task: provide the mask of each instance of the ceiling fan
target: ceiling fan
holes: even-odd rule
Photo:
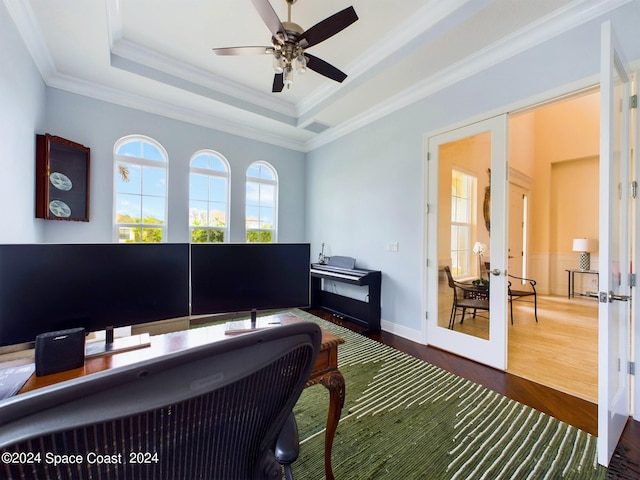
[[[346,74],[327,62],[306,52],[307,48],[314,46],[338,33],[356,21],[358,17],[353,7],[349,7],[329,17],[306,30],[291,21],[291,7],[298,0],[285,0],[288,6],[288,18],[287,22],[281,22],[268,0],[251,0],[254,6],[264,22],[272,33],[271,46],[256,46],[217,48],[212,49],[218,55],[253,55],[268,54],[273,55],[273,67],[275,74],[272,89],[274,93],[281,92],[286,84],[288,89],[293,83],[293,74],[294,64],[298,73],[304,73],[307,68],[338,82],[344,81]]]

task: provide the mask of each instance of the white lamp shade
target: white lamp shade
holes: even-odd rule
[[[578,252],[591,252],[596,251],[598,247],[597,244],[599,243],[594,239],[578,238],[573,240],[573,245],[572,250]]]

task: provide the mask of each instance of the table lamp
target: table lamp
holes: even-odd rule
[[[582,271],[590,271],[590,251],[596,250],[596,240],[583,238],[578,238],[573,240],[573,246],[572,251],[580,252],[579,269]]]

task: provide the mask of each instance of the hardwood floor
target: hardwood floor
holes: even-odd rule
[[[453,373],[470,380],[577,427],[593,435],[597,435],[597,404],[535,382],[514,374],[497,370],[447,352],[428,346],[422,345],[384,331],[377,333],[367,333],[368,337],[445,369]],[[640,479],[640,423],[630,419],[628,422],[610,465],[608,478],[617,479]],[[347,321],[340,320],[321,310],[310,309],[309,312],[324,319],[362,333],[363,327]],[[519,322],[514,309],[514,325]]]
[[[566,296],[538,296],[538,324],[534,319],[533,303],[528,299],[514,302],[514,325],[509,325],[508,336],[508,372],[597,404],[598,380],[598,306],[596,299],[584,297],[576,297],[569,300]]]
[[[508,338],[508,372],[597,404],[598,338],[597,303],[594,299],[583,297],[576,297],[569,300],[566,296],[546,296],[538,295],[538,323],[535,323],[533,297],[528,297],[515,301],[513,306],[514,324],[509,323]],[[459,332],[488,339],[489,321],[484,314],[478,314],[474,319],[469,313],[463,323],[456,322],[454,329]]]

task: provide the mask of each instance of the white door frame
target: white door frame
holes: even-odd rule
[[[630,311],[628,299],[630,295],[630,257],[629,228],[631,199],[630,194],[630,117],[631,77],[620,46],[610,22],[604,22],[601,29],[601,91],[600,177],[599,279],[598,350],[598,462],[607,467],[630,414],[630,383],[628,369],[630,338]]]
[[[425,164],[427,165],[428,139],[432,137],[463,126],[489,118],[507,113],[511,114],[566,97],[574,95],[600,86],[600,75],[593,75],[579,80],[570,84],[563,85],[529,97],[523,98],[510,104],[472,116],[426,133],[424,139]],[[634,232],[632,257],[638,279],[636,285],[632,290],[631,356],[630,360],[636,360],[639,365],[635,368],[639,372],[633,377],[631,393],[634,419],[640,422],[640,355],[635,353],[640,351],[640,274],[638,266],[640,262],[640,207],[635,207],[632,227]],[[425,221],[424,245],[425,244],[423,268],[423,312],[425,312],[421,340],[423,344],[433,344],[430,334],[432,330],[429,326],[428,318],[437,314],[437,300],[427,293],[437,284],[437,276],[434,280],[432,272],[437,266],[437,255],[431,250],[433,242],[429,241],[428,231],[434,231],[434,225],[430,225],[429,214]],[[425,166],[425,214],[437,209],[437,203],[428,198],[429,188],[429,175]],[[634,158],[636,179],[640,171],[640,159],[637,153]],[[640,120],[634,123],[635,139],[640,138]],[[636,77],[640,76],[640,61],[633,61],[631,70],[638,71]],[[640,146],[634,144],[634,153]]]
[[[503,114],[440,134],[429,138],[427,142],[428,160],[427,173],[427,225],[426,238],[437,238],[438,226],[438,170],[438,150],[440,145],[487,132],[491,132],[491,235],[490,250],[491,268],[497,272],[496,276],[491,276],[489,341],[451,330],[438,325],[438,281],[439,277],[438,242],[427,242],[427,285],[434,286],[427,289],[427,305],[429,305],[427,317],[427,328],[429,343],[443,349],[501,370],[507,369],[507,280],[506,276],[507,258],[507,224],[508,194],[507,134],[508,122],[507,115]]]
[[[631,396],[631,405],[633,417],[636,421],[640,421],[640,373],[637,366],[640,349],[640,279],[638,275],[640,258],[640,207],[637,202],[640,195],[640,191],[637,191],[637,196],[631,204],[631,254],[633,269],[636,279],[635,288],[632,288],[631,319],[631,327],[630,331],[631,339],[630,361],[636,363],[636,374],[632,377]],[[631,140],[631,147],[633,154],[631,161],[632,165],[631,179],[636,181],[636,189],[638,189],[637,183],[640,173],[640,155],[638,151],[638,141],[640,137],[640,122],[638,118],[636,107],[631,119],[631,129],[633,133]],[[640,75],[640,71],[636,70],[633,74],[632,94],[637,97],[638,93],[637,81]]]

